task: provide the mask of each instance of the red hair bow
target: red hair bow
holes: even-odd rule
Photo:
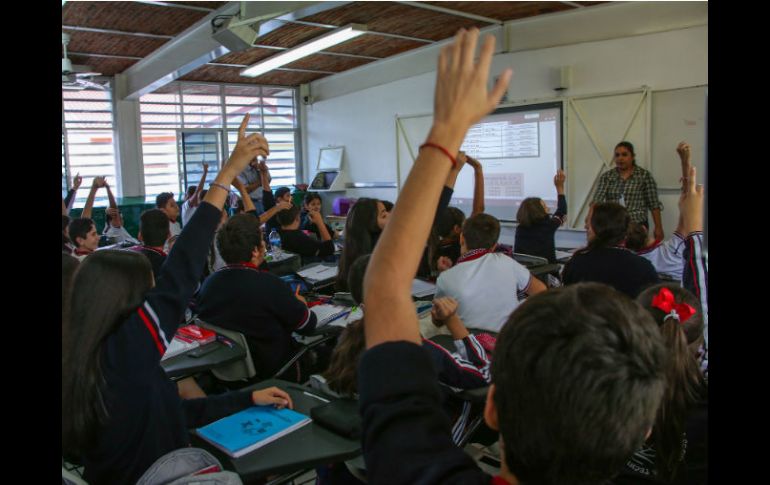
[[[676,303],[673,293],[669,289],[664,287],[655,296],[652,301],[652,306],[661,310],[667,314],[664,321],[668,318],[673,318],[682,324],[696,312],[695,308],[686,303]]]

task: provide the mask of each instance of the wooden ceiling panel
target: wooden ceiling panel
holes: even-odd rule
[[[124,59],[106,58],[86,56],[70,56],[71,61],[75,64],[82,65],[88,65],[96,72],[98,72],[105,76],[113,76],[118,73],[121,73],[137,62],[137,60],[129,59]]]
[[[262,37],[258,38],[255,42],[257,44],[279,47],[285,47],[290,48],[298,45],[304,42],[320,36],[330,31],[330,29],[309,26],[298,24],[288,24]]]
[[[301,19],[300,20],[342,26],[351,23],[361,23],[366,24],[369,30],[437,41],[452,35],[461,27],[468,28],[474,26],[482,28],[491,24],[392,2],[355,2],[343,6]]]
[[[172,7],[168,7],[132,2],[97,2],[86,1],[82,2],[67,2],[62,8],[62,24],[86,27],[156,34],[161,35],[177,35],[207,15],[206,12]]]
[[[502,21],[508,21],[538,15],[573,9],[574,7],[562,2],[458,2],[441,1],[437,2],[425,2],[429,4],[445,8],[496,19]]]
[[[384,58],[427,45],[426,43],[401,39],[385,37],[371,34],[361,36],[339,45],[327,49],[327,51],[361,55]]]
[[[209,1],[171,1],[167,3],[185,5],[200,7],[212,9],[217,9],[226,4],[228,2],[219,1],[221,2]]]
[[[121,35],[76,31],[69,30],[71,39],[67,49],[70,52],[79,52],[99,54],[122,55],[144,57],[160,47],[168,41],[164,39],[160,39],[137,37]]]
[[[282,52],[277,50],[269,49],[252,48],[245,51],[237,52],[233,52],[216,59],[214,62],[219,63],[250,65],[260,60],[262,60]]]
[[[295,86],[312,81],[321,77],[328,76],[324,74],[287,71],[273,71],[264,75],[254,78],[239,76],[240,68],[205,65],[179,79],[183,81],[194,81],[227,83],[246,84],[265,84]]]
[[[357,58],[344,57],[316,54],[296,61],[285,66],[286,68],[315,70],[333,72],[342,72],[372,62],[372,60]]]

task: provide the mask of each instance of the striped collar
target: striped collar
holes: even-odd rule
[[[74,249],[74,253],[79,256],[85,256],[95,252],[87,248],[82,248],[78,247]]]
[[[260,272],[268,272],[265,270],[261,269],[257,266],[250,262],[245,262],[241,263],[228,264],[217,270],[219,271],[231,269],[247,269],[254,270]]]
[[[459,263],[473,260],[478,259],[487,254],[492,252],[488,249],[479,248],[479,249],[470,250],[459,257],[456,264],[460,264]]]

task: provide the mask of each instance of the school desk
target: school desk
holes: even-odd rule
[[[161,361],[161,365],[169,378],[176,379],[188,376],[243,359],[246,355],[246,350],[239,344],[228,339],[229,345],[219,340]],[[200,349],[200,356],[197,357],[191,356],[191,353]]]

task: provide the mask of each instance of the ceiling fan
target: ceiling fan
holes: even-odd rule
[[[90,66],[80,65],[74,65],[67,56],[67,46],[70,40],[70,35],[66,33],[62,32],[63,55],[62,62],[62,89],[67,90],[83,90],[87,89],[108,90],[107,86],[96,81],[94,78],[102,74],[98,72],[94,72]]]

